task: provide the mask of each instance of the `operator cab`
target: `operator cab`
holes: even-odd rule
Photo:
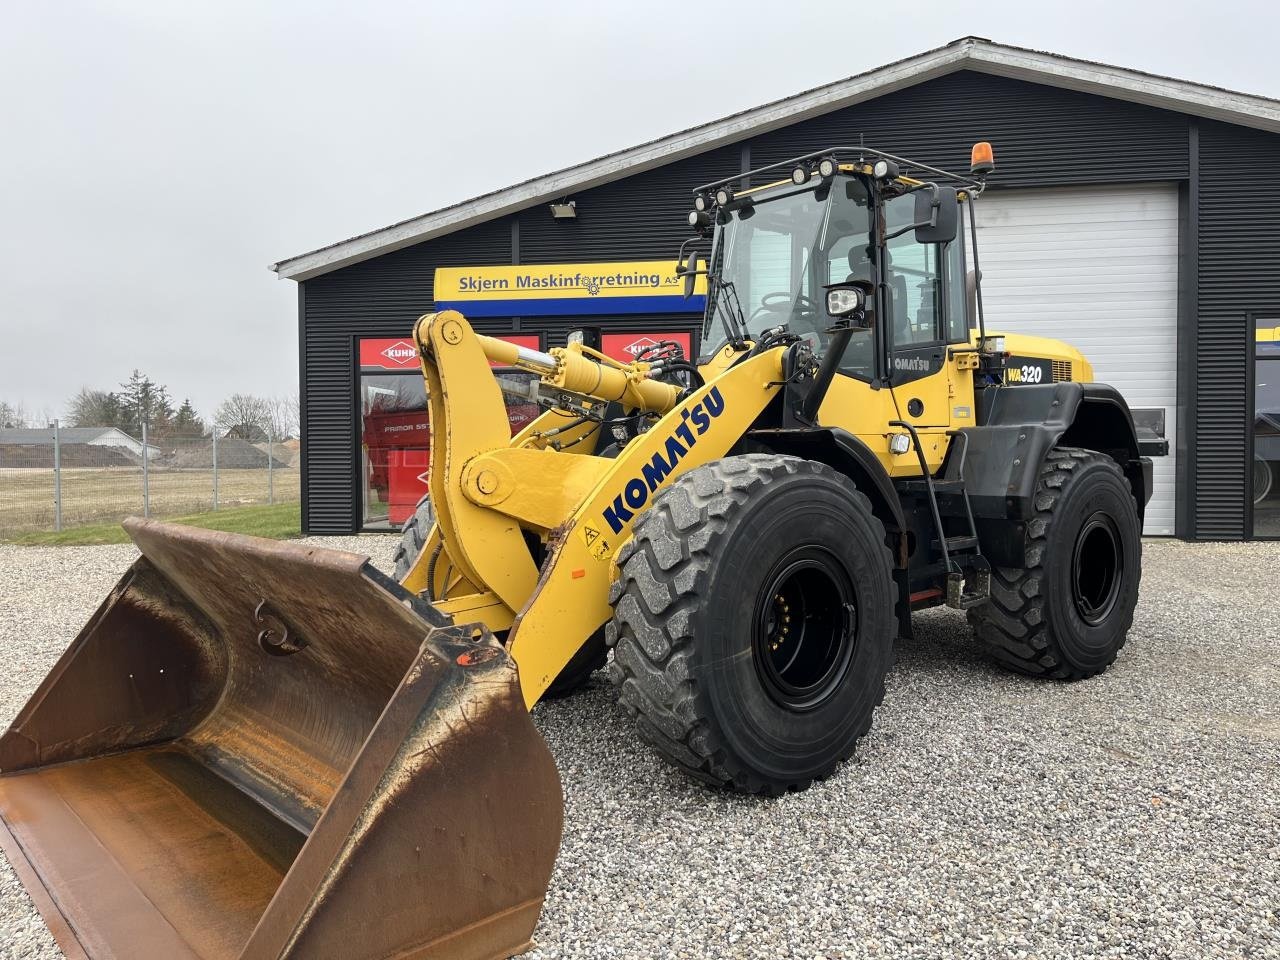
[[[965,296],[965,242],[958,225],[960,195],[955,187],[899,176],[899,159],[860,147],[856,162],[844,162],[834,150],[751,172],[733,180],[698,188],[689,224],[712,239],[703,341],[707,347],[751,344],[758,349],[791,341],[806,343],[816,359],[823,360],[835,342],[842,343],[837,372],[876,387],[901,385],[940,370],[947,345],[970,343],[970,325]],[[789,165],[791,178],[734,194],[733,184]],[[981,191],[981,182],[923,167],[924,174],[961,183],[965,199]],[[680,266],[690,287],[697,267],[695,254]]]

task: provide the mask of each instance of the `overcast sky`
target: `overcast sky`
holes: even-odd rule
[[[652,2],[632,3],[359,2],[0,0],[0,398],[57,417],[80,386],[112,389],[137,367],[207,414],[232,391],[281,396],[297,390],[296,287],[266,270],[272,262],[511,183],[906,57],[968,34],[1280,98],[1275,41],[1280,20],[1275,2],[1179,3],[912,2],[908,4]]]

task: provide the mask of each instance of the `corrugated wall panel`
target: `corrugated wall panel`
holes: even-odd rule
[[[1201,539],[1238,539],[1245,536],[1247,458],[1250,402],[1248,369],[1249,313],[1280,313],[1280,137],[1224,124],[1201,122],[1199,137],[1199,226],[1197,367],[1199,372],[1195,417],[1197,465],[1194,535]]]
[[[736,145],[680,161],[587,191],[573,194],[577,216],[571,220],[552,220],[545,205],[538,205],[519,214],[521,263],[549,263],[612,260],[673,259],[681,243],[690,236],[687,220],[694,187],[740,172],[740,150]]]
[[[1036,84],[962,70],[917,86],[748,140],[753,168],[831,146],[865,144],[948,169],[967,171],[971,144],[986,139],[994,144],[997,171],[992,180],[993,189],[1098,182],[1175,180],[1187,177],[1186,118],[1180,114]]]
[[[405,336],[416,318],[431,309],[433,272],[436,266],[511,262],[511,225],[508,217],[454,235],[411,247],[304,282],[304,360],[307,377],[304,394],[305,439],[304,467],[308,496],[305,518],[306,530],[313,533],[345,533],[357,529],[356,492],[358,488],[353,336]]]

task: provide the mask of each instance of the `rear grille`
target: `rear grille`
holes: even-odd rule
[[[1053,382],[1067,382],[1073,380],[1072,371],[1072,362],[1064,360],[1052,360],[1052,378]]]

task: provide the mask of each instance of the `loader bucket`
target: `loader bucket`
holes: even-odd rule
[[[376,571],[359,555],[133,519],[125,525],[142,553],[0,739],[0,843],[68,957],[102,958],[494,960],[528,947],[559,846],[563,799],[554,762],[525,710],[513,661],[482,627],[453,622]]]

